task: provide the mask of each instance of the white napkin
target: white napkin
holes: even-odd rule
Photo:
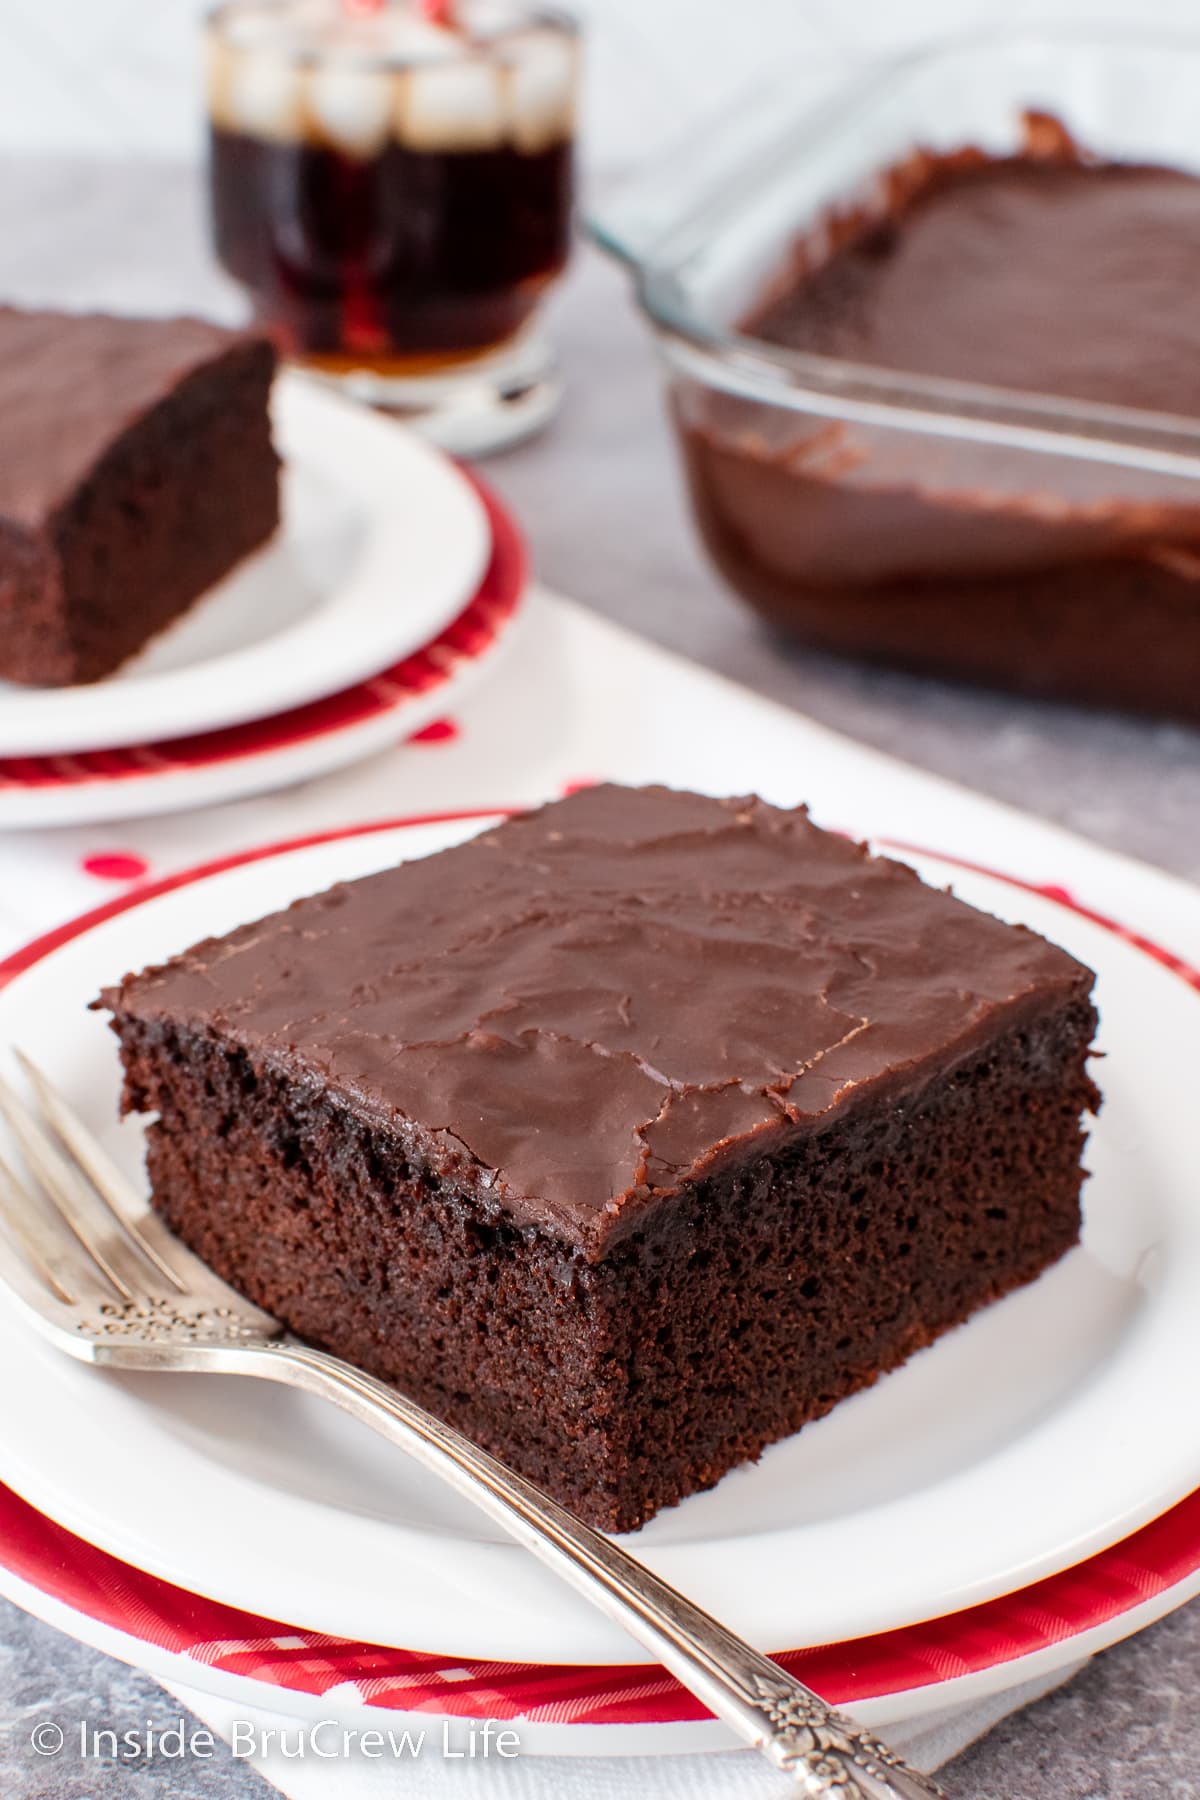
[[[441,1754],[442,1720],[430,1715],[425,1751],[416,1759],[303,1760],[281,1756],[276,1749],[245,1760],[290,1800],[392,1800],[397,1795],[419,1796],[421,1800],[621,1800],[773,1800],[795,1792],[794,1783],[772,1770],[756,1752],[741,1750],[683,1755],[583,1757],[526,1755],[507,1760],[445,1760]],[[980,1701],[926,1715],[885,1731],[888,1743],[922,1771],[938,1769],[1003,1719],[1071,1679],[1088,1659],[1083,1659],[1064,1669]],[[246,1711],[236,1703],[172,1685],[171,1693],[223,1740],[232,1741],[236,1724],[251,1727],[257,1743],[266,1731],[283,1732],[293,1748],[303,1727],[282,1715]],[[249,1743],[252,1733],[243,1729],[242,1740]]]

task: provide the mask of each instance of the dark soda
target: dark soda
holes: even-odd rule
[[[380,366],[453,361],[500,346],[526,323],[543,289],[563,269],[568,249],[572,183],[572,145],[564,140],[532,153],[507,147],[431,153],[390,141],[378,155],[366,160],[317,144],[281,144],[213,127],[210,167],[216,250],[225,268],[252,291],[258,311],[288,352],[318,360]]]
[[[392,60],[366,70],[319,59],[309,44],[297,58],[288,43],[225,43],[210,64],[210,185],[216,252],[225,269],[251,291],[257,313],[286,352],[332,371],[367,368],[382,375],[419,375],[486,355],[517,335],[568,257],[573,179],[573,45],[542,28],[492,46],[465,45],[461,63],[452,54],[407,68]]]

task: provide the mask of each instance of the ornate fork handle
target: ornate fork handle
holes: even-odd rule
[[[322,1396],[390,1439],[498,1521],[513,1537],[621,1625],[742,1738],[790,1776],[807,1800],[945,1800],[936,1784],[735,1635],[609,1539],[585,1525],[529,1483],[394,1390],[333,1357],[288,1340],[266,1345],[221,1344],[172,1349],[173,1367],[218,1368],[282,1382]],[[149,1348],[146,1364],[164,1365]]]
[[[398,1392],[344,1362],[284,1336],[282,1325],[228,1288],[142,1209],[103,1151],[39,1071],[22,1058],[37,1104],[37,1113],[0,1075],[0,1111],[21,1147],[37,1186],[28,1186],[0,1159],[0,1291],[7,1287],[46,1335],[74,1357],[126,1370],[229,1372],[284,1383],[327,1399],[398,1446],[497,1521],[515,1539],[619,1624],[743,1739],[789,1776],[807,1800],[928,1800],[942,1792],[936,1785],[660,1579],[612,1541],[591,1529],[522,1478]]]

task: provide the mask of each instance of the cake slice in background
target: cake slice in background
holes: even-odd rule
[[[306,1338],[395,1383],[595,1524],[629,1529],[824,1413],[988,1302],[1037,1276],[1079,1237],[1083,1114],[1098,1102],[1086,1067],[1095,1023],[1091,972],[1036,934],[989,917],[791,810],[661,789],[600,787],[507,822],[460,847],[334,888],[126,980],[103,995],[123,1048],[126,1109],[158,1114],[147,1135],[153,1202],[172,1228],[228,1281]]]
[[[276,355],[267,339],[191,319],[154,320],[0,309],[0,679],[53,687],[93,682],[113,672],[273,533],[279,519],[278,460],[271,442],[268,402]]]

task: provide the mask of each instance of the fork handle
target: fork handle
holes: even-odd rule
[[[224,1367],[283,1383],[326,1398],[400,1447],[492,1517],[520,1543],[632,1635],[734,1732],[790,1777],[806,1800],[944,1800],[941,1788],[885,1746],[642,1565],[615,1542],[587,1526],[535,1487],[394,1389],[326,1353],[286,1340],[271,1345],[222,1349],[220,1359]]]

